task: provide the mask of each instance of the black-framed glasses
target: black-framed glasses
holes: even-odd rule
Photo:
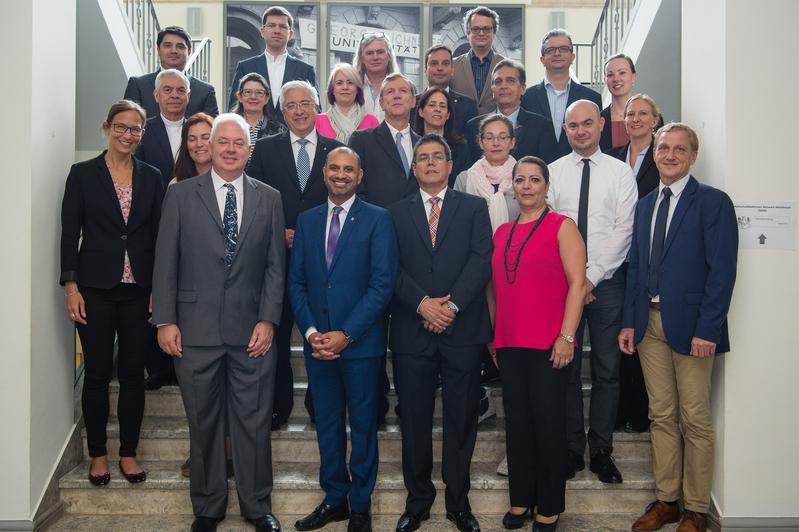
[[[562,45],[564,46],[552,47],[548,47],[543,50],[543,55],[552,55],[556,52],[563,54],[567,54],[572,53],[573,50],[571,46]]]
[[[480,34],[489,34],[493,33],[494,29],[493,26],[473,26],[469,28],[471,33]]]
[[[145,129],[137,126],[128,126],[124,124],[118,123],[113,123],[112,125],[113,131],[119,135],[124,135],[128,131],[130,131],[131,135],[135,137],[140,137],[144,133]]]

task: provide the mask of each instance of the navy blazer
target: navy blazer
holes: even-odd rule
[[[543,159],[546,163],[550,163],[558,159],[556,141],[551,120],[547,117],[520,108],[515,129],[516,144],[512,152],[513,157],[517,160],[526,155],[534,155]],[[469,146],[469,163],[467,168],[471,167],[483,154],[477,138],[479,134],[479,124],[486,117],[495,113],[488,113],[471,119],[466,125],[466,135]]]
[[[290,55],[286,58],[286,62],[283,79],[278,82],[269,79],[265,56],[265,52],[256,56],[240,61],[237,66],[230,88],[228,104],[228,109],[232,109],[236,101],[236,95],[240,79],[247,74],[255,72],[263,76],[269,85],[272,96],[269,101],[275,117],[282,122],[283,118],[280,108],[275,106],[276,99],[274,95],[280,93],[282,85],[289,81],[298,80],[303,80],[307,81],[318,90],[316,75],[312,66]]]
[[[696,337],[716,343],[716,354],[729,351],[727,316],[735,280],[738,244],[738,225],[732,201],[723,191],[701,184],[691,175],[689,179],[676,207],[666,237],[659,273],[661,315],[666,338],[672,350],[685,355],[690,353],[692,337]],[[649,306],[648,285],[651,224],[659,189],[657,188],[638,202],[636,209],[623,316],[623,328],[634,328],[634,343],[642,342],[649,320]]]
[[[153,95],[155,88],[155,80],[160,70],[145,75],[130,77],[123,97],[138,103],[145,109],[148,119],[159,115],[159,107]],[[186,113],[187,117],[200,112],[204,112],[214,117],[219,113],[214,86],[188,75],[190,83],[190,95]]]
[[[658,170],[654,161],[654,141],[644,157],[636,177],[639,200],[648,194],[654,189],[658,188],[660,181],[660,175]],[[606,153],[626,163],[627,154],[629,143],[624,146],[617,148],[610,148]]]
[[[298,328],[302,334],[311,326],[323,333],[331,331],[345,331],[354,341],[341,352],[342,358],[371,358],[385,356],[386,334],[383,312],[391,299],[397,274],[398,260],[397,244],[393,226],[388,211],[361,201],[356,197],[348,213],[339,238],[330,269],[326,263],[326,228],[328,208],[327,202],[303,213],[298,218],[288,277],[289,296]],[[305,340],[304,349],[306,356],[311,356],[311,345]]]
[[[541,115],[551,120],[551,114],[544,80],[538,84],[532,86],[527,89],[522,99],[521,106],[528,111]],[[567,102],[567,106],[578,100],[585,99],[594,102],[602,110],[602,104],[601,95],[595,91],[584,86],[572,79],[570,86]],[[557,153],[555,159],[566,155],[572,151],[565,132],[561,132],[557,145]]]
[[[135,153],[136,158],[156,168],[160,171],[165,189],[174,176],[174,165],[175,163],[165,125],[160,113],[148,119],[145,125],[145,132]]]

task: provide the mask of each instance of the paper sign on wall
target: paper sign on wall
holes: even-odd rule
[[[739,231],[739,248],[744,249],[796,249],[796,202],[741,201],[734,202]]]

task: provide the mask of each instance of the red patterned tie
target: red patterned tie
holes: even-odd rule
[[[434,248],[436,244],[436,238],[438,226],[440,215],[440,208],[439,203],[441,198],[437,197],[431,197],[428,201],[430,202],[431,206],[429,218],[429,228],[432,245]]]

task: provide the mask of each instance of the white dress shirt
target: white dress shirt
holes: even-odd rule
[[[243,198],[243,174],[232,181],[226,181],[219,176],[212,167],[211,172],[212,185],[216,198],[220,214],[220,218],[224,221],[224,214],[226,198],[228,189],[225,185],[229,183],[234,186],[236,198],[237,222],[237,226],[240,230],[244,203]]]
[[[186,118],[182,118],[178,121],[173,121],[169,120],[161,114],[162,120],[165,126],[171,150],[173,156],[173,160],[177,160],[176,159],[181,142],[181,134],[183,125]]]
[[[631,244],[635,205],[638,197],[636,180],[629,165],[598,150],[590,156],[590,180],[587,225],[587,278],[594,286],[611,277],[626,258]],[[583,168],[582,156],[573,152],[550,164],[550,186],[547,200],[554,210],[577,221]]]
[[[271,89],[271,95],[274,107],[279,108],[278,104],[283,83],[286,63],[288,55],[287,51],[276,57],[272,56],[266,49],[264,53],[266,60],[266,64],[268,75],[268,82]]]
[[[396,145],[396,136],[398,132],[403,134],[401,143],[404,150],[410,167],[413,162],[413,148],[409,124],[401,131],[396,129],[387,122],[386,122],[391,134],[392,140]]]
[[[313,169],[316,148],[318,141],[318,137],[315,129],[304,138],[310,142],[305,146],[309,159],[309,167]],[[296,166],[298,156],[300,148],[300,144],[298,141],[304,137],[297,136],[294,132],[289,131],[290,140],[295,163]]]
[[[367,77],[363,77],[364,88],[363,92],[364,100],[364,106],[366,113],[374,115],[379,121],[383,121],[385,117],[385,114],[379,103],[379,92],[373,92],[372,86]]]
[[[690,173],[676,181],[668,187],[671,191],[672,195],[669,201],[669,207],[667,215],[666,228],[665,236],[667,235],[673,215],[682,193],[687,185],[690,175]],[[650,244],[649,251],[651,259],[652,244],[654,237],[655,224],[657,216],[658,209],[663,199],[663,189],[667,187],[660,181],[658,189],[658,196],[655,203],[650,226]],[[660,302],[659,295],[652,298],[652,302]]]

